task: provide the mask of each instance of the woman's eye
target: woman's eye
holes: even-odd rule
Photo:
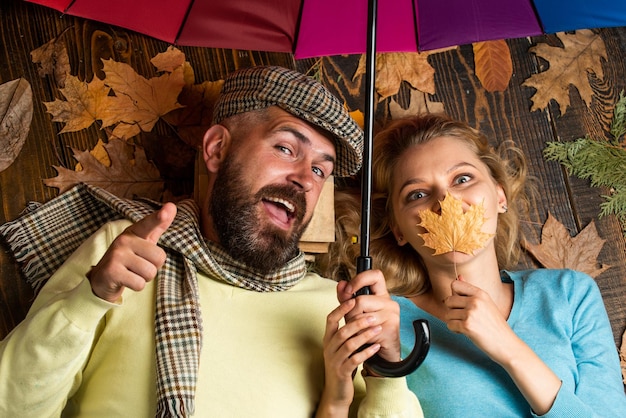
[[[422,191],[416,191],[409,193],[407,196],[407,201],[413,201],[421,199],[425,197],[426,195],[427,194]]]
[[[469,175],[461,175],[455,178],[455,184],[461,184],[466,183],[470,181],[472,177]]]

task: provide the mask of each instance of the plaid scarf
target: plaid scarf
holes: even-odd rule
[[[306,270],[304,254],[300,253],[283,268],[271,275],[261,276],[248,266],[233,259],[219,245],[204,240],[199,229],[198,208],[193,199],[178,203],[178,212],[171,226],[161,237],[159,243],[167,252],[167,260],[157,275],[157,290],[155,315],[157,372],[157,417],[185,417],[194,412],[194,399],[202,337],[202,327],[196,274],[198,270],[210,277],[243,288],[259,292],[287,290],[304,277]],[[161,203],[145,200],[140,201],[121,199],[97,187],[81,184],[45,204],[36,207],[16,220],[0,226],[0,235],[4,236],[19,263],[27,281],[37,291],[83,241],[108,221],[125,218],[136,222],[160,207]]]

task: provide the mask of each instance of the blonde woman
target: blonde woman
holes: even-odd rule
[[[401,343],[404,356],[411,350],[413,342],[412,320],[428,319],[431,330],[431,347],[425,362],[406,380],[419,399],[426,417],[535,417],[626,417],[626,399],[621,378],[619,361],[606,311],[597,285],[589,276],[575,271],[543,269],[512,271],[520,252],[518,242],[520,217],[528,207],[525,160],[521,151],[507,143],[505,158],[490,147],[486,138],[466,124],[441,115],[424,115],[393,122],[376,136],[374,154],[373,226],[371,252],[375,267],[384,273],[391,293],[395,294],[401,310]],[[428,210],[439,213],[446,194],[461,201],[464,211],[481,204],[486,212],[482,231],[490,235],[484,246],[470,254],[454,251],[438,255],[424,243],[420,214]],[[358,193],[341,193],[338,199],[338,242],[322,265],[335,276],[342,271],[352,274],[356,248],[349,241],[358,226]]]

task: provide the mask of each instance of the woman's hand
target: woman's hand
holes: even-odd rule
[[[347,323],[366,317],[372,317],[372,326],[382,326],[382,331],[367,343],[380,345],[379,355],[390,362],[400,361],[399,318],[399,305],[389,297],[383,273],[378,270],[368,270],[357,275],[349,282],[339,282],[337,289],[338,300],[342,302],[352,299],[356,300],[355,306],[346,314],[345,319]],[[365,286],[369,286],[370,295],[361,295],[354,298],[354,294]]]

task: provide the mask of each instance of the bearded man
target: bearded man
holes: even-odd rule
[[[407,390],[404,378],[367,377],[367,397],[360,373],[353,382],[354,370],[375,353],[392,362],[399,359],[398,308],[388,296],[382,275],[373,272],[361,275],[347,286],[309,272],[298,243],[313,214],[324,183],[332,175],[349,176],[360,168],[363,134],[336,98],[310,77],[279,67],[255,67],[234,72],[226,79],[214,112],[214,123],[204,135],[202,153],[209,177],[205,202],[182,201],[177,205],[119,199],[97,188],[82,184],[20,219],[0,227],[19,260],[25,262],[24,273],[43,285],[26,318],[0,344],[0,417],[150,417],[157,416],[282,417],[345,416],[358,413],[362,416],[420,416],[418,400]],[[369,285],[373,294],[345,300],[337,306],[338,293],[355,291]]]

